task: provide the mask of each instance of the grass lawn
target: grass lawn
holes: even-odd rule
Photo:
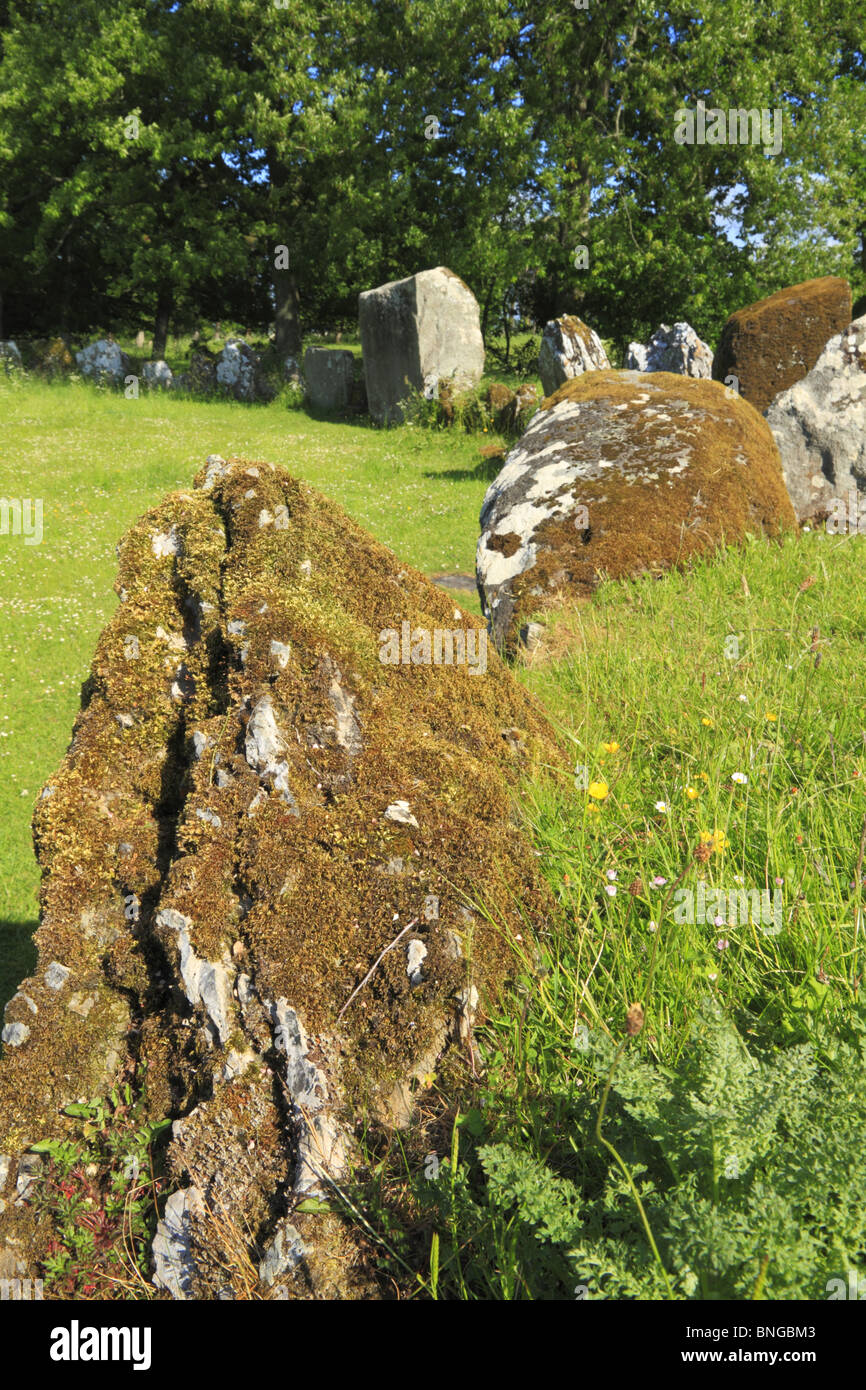
[[[394,1144],[367,1156],[379,1195],[363,1219],[399,1283],[414,1269],[422,1296],[471,1298],[578,1297],[821,1297],[826,1279],[866,1261],[864,1068],[843,1039],[864,1016],[859,1002],[866,955],[862,902],[866,861],[866,613],[863,539],[816,531],[774,545],[755,537],[680,574],[602,588],[589,605],[553,614],[538,650],[516,667],[573,750],[573,777],[526,787],[519,807],[559,906],[534,948],[514,937],[515,983],[503,1010],[478,1032],[468,1108],[441,1129],[448,1088],[429,1111],[438,1118],[425,1140],[436,1162]],[[0,922],[0,994],[5,1000],[31,965],[37,879],[28,824],[35,795],[64,753],[97,635],[113,608],[114,544],[128,525],[169,489],[186,487],[209,452],[272,460],[331,496],[402,557],[425,573],[473,573],[478,511],[488,480],[477,471],[479,436],[312,420],[299,411],[148,397],[132,401],[82,385],[49,386],[0,383],[0,496],[44,499],[44,541],[36,547],[0,537]],[[602,1163],[601,1120],[608,1105],[618,1148]],[[812,1053],[836,1078],[820,1091]],[[769,918],[739,893],[767,893]],[[719,1009],[739,1035],[711,1022]],[[753,1046],[771,1059],[760,1063],[743,1050]],[[663,1100],[678,1075],[679,1100]]]

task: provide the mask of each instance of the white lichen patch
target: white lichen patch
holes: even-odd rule
[[[157,915],[157,925],[175,931],[180,955],[180,970],[186,997],[193,1006],[202,1006],[216,1032],[220,1043],[225,1044],[234,1028],[234,1011],[232,1001],[232,990],[234,971],[231,966],[202,959],[195,953],[191,940],[192,920],[175,909],[166,908]]]
[[[164,558],[170,556],[178,556],[181,552],[181,540],[174,526],[167,532],[155,533],[152,537],[152,547],[154,555],[158,558]]]

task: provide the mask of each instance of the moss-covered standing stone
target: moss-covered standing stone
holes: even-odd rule
[[[725,323],[713,363],[713,379],[722,382],[731,377],[736,377],[735,389],[760,412],[764,413],[775,397],[811,372],[829,339],[844,330],[852,320],[851,288],[843,278],[827,276],[794,285],[735,312]]]
[[[408,1124],[416,1089],[450,1041],[464,1049],[475,1019],[508,975],[516,933],[527,940],[553,909],[534,856],[513,818],[513,798],[523,773],[561,760],[543,717],[492,651],[485,664],[425,664],[422,634],[449,631],[480,647],[484,626],[374,540],[330,502],[271,464],[211,458],[190,492],[170,496],[133,527],[119,547],[118,609],[100,638],[69,752],[40,797],[33,827],[43,875],[38,967],[10,1007],[9,1023],[24,1022],[0,1062],[0,1153],[10,1160],[0,1200],[0,1254],[11,1272],[40,1263],[48,1235],[14,1193],[27,1147],[69,1129],[61,1107],[105,1092],[132,1058],[145,1066],[151,1118],[174,1118],[170,1165],[181,1190],[156,1243],[159,1278],[178,1296],[212,1297],[249,1290],[249,1279],[293,1297],[364,1290],[350,1231],[334,1217],[294,1213],[297,1201],[350,1178],[356,1121]],[[383,664],[383,634],[409,627],[409,663]]]
[[[476,560],[477,585],[496,646],[513,653],[527,619],[563,594],[577,601],[588,597],[604,577],[623,578],[687,563],[690,557],[755,530],[774,535],[795,520],[782,478],[780,458],[767,424],[752,407],[715,382],[663,373],[605,371],[592,372],[571,380],[546,399],[485,495]]]

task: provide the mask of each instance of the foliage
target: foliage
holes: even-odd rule
[[[860,134],[866,114],[862,20],[856,0],[779,0],[769,11],[756,0],[707,0],[699,14],[690,0],[624,0],[580,10],[565,0],[373,0],[294,0],[287,7],[230,0],[128,0],[120,10],[108,0],[43,0],[37,5],[12,2],[0,26],[0,291],[11,336],[25,330],[87,332],[100,322],[120,331],[167,313],[182,330],[227,313],[247,328],[309,329],[355,322],[358,291],[442,262],[462,276],[478,295],[485,338],[571,310],[623,347],[630,337],[645,340],[662,319],[686,318],[711,342],[732,309],[799,279],[836,272],[850,276],[857,296],[866,286],[866,163]],[[676,110],[711,107],[781,112],[784,144],[776,156],[759,144],[677,144]]]
[[[157,1221],[157,1199],[165,1186],[158,1161],[154,1162],[154,1147],[171,1122],[148,1120],[144,1087],[139,1083],[137,1096],[128,1081],[115,1087],[107,1097],[67,1106],[63,1113],[78,1122],[72,1137],[38,1142],[31,1149],[46,1158],[33,1200],[38,1215],[54,1227],[42,1275],[51,1296],[68,1299],[111,1298],[134,1292],[137,1297],[148,1296],[149,1252]]]
[[[730,1020],[711,1002],[696,1024],[691,1044],[676,1068],[662,1068],[628,1052],[615,1063],[613,1044],[602,1036],[594,1046],[598,1075],[613,1074],[612,1090],[619,1103],[607,1124],[608,1136],[627,1157],[675,1297],[702,1299],[825,1299],[829,1281],[864,1267],[866,1238],[862,1199],[866,1178],[866,1098],[860,1085],[866,1056],[866,1013],[861,1007],[843,1037],[824,1030],[819,1044],[750,1052]],[[491,1273],[497,1272],[499,1297],[642,1299],[666,1298],[668,1289],[654,1261],[627,1180],[613,1163],[590,1163],[585,1152],[593,1148],[596,1105],[574,1104],[568,1135],[579,1177],[559,1171],[515,1141],[465,1145],[416,1188],[438,1231],[438,1295],[489,1296]],[[486,1180],[479,1186],[474,1172],[478,1164]]]

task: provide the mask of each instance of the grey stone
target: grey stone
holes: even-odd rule
[[[386,818],[396,823],[410,826],[418,828],[418,822],[412,813],[408,802],[404,800],[398,800],[391,804],[387,807],[384,814]]]
[[[247,762],[262,775],[274,772],[287,748],[286,742],[277,725],[271,700],[269,695],[264,695],[257,703],[247,725],[245,741],[245,753]]]
[[[712,377],[713,352],[707,343],[700,339],[695,331],[687,322],[679,321],[672,326],[662,323],[645,347],[637,343],[631,343],[626,357],[625,369],[645,372],[665,372],[707,379]]]
[[[181,554],[182,543],[176,528],[172,527],[169,532],[159,533],[154,534],[151,541],[153,552],[157,558],[164,558]]]
[[[205,960],[197,955],[191,943],[191,919],[174,909],[161,910],[157,917],[157,925],[176,933],[180,957],[180,973],[187,999],[195,1006],[199,1005],[204,1009],[220,1040],[224,1044],[232,1033],[234,1014],[232,999],[232,987],[234,972],[230,966]]]
[[[276,1047],[287,1055],[286,1084],[294,1103],[309,1110],[318,1110],[322,1104],[324,1083],[316,1067],[307,1057],[309,1046],[303,1026],[295,1010],[290,1007],[285,999],[280,999],[274,1007]],[[323,1094],[328,1094],[325,1086]]]
[[[14,1022],[5,1025],[0,1033],[0,1041],[9,1046],[17,1047],[23,1045],[28,1039],[30,1035],[30,1028],[25,1024],[18,1022]]]
[[[643,372],[647,370],[648,348],[637,342],[631,341],[626,354],[625,363],[626,370],[632,370]]]
[[[275,393],[262,372],[260,357],[241,339],[229,338],[218,358],[215,367],[215,377],[217,386],[237,400],[250,402],[271,400]]]
[[[611,366],[602,344],[596,333],[575,316],[567,315],[550,321],[545,325],[539,352],[538,367],[545,396],[550,395],[566,381],[589,371],[607,369]]]
[[[148,386],[166,389],[171,388],[174,378],[173,372],[163,359],[152,361],[146,361],[142,368],[142,379]]]
[[[809,374],[775,397],[764,414],[780,451],[784,481],[799,521],[826,514],[835,499],[844,503],[851,492],[859,499],[866,490],[866,315],[852,322],[845,331],[830,339]]]
[[[312,347],[307,349],[304,359],[304,370],[307,394],[310,404],[314,409],[326,412],[337,412],[349,410],[352,402],[355,358],[352,352],[342,349]]]
[[[423,963],[428,953],[426,945],[418,939],[411,939],[407,947],[407,974],[412,988],[419,986],[423,981]]]
[[[17,1170],[16,1185],[16,1191],[18,1202],[22,1202],[28,1200],[42,1173],[42,1160],[39,1154],[25,1153],[20,1159]]]
[[[75,353],[76,360],[83,376],[99,381],[106,381],[116,385],[123,384],[125,377],[131,373],[131,361],[114,340],[100,339]]]
[[[174,1299],[183,1301],[191,1297],[195,1266],[191,1251],[191,1229],[193,1217],[202,1215],[204,1210],[201,1191],[196,1187],[191,1187],[172,1194],[167,1200],[163,1217],[158,1224],[152,1247],[155,1270],[152,1281],[156,1287],[168,1290]]]
[[[82,993],[73,994],[68,1001],[67,1008],[81,1017],[85,1020],[96,1002],[96,994],[86,994]]]
[[[269,1288],[283,1275],[292,1271],[305,1257],[307,1252],[300,1234],[294,1226],[287,1221],[282,1221],[279,1226],[275,1236],[266,1248],[259,1266],[259,1279]]]
[[[449,380],[458,391],[476,387],[484,369],[484,351],[477,300],[465,284],[447,268],[440,266],[362,293],[359,298],[359,316],[368,406],[372,418],[380,424],[401,420],[403,416],[401,405],[412,388],[423,393],[430,400],[436,396],[440,381]]]
[[[551,601],[587,599],[606,575],[621,579],[674,563],[684,546],[696,551],[716,543],[723,532],[730,541],[759,526],[771,535],[780,524],[793,524],[772,435],[754,411],[713,382],[663,374],[606,371],[586,374],[569,383],[541,407],[488,489],[481,510],[475,577],[496,647],[512,652],[518,648],[520,629],[541,615]],[[651,506],[653,521],[637,521]],[[721,478],[730,483],[725,502]]]

